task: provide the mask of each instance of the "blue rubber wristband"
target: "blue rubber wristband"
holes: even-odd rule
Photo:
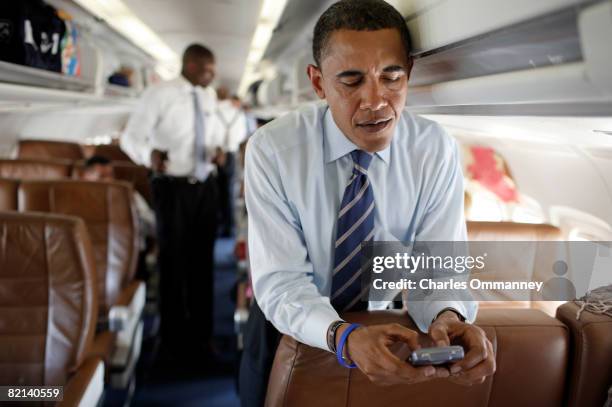
[[[356,329],[363,325],[354,323],[349,325],[349,326],[343,333],[340,339],[336,352],[336,356],[339,364],[347,368],[354,368],[358,366],[354,362],[349,365],[343,358],[343,351],[349,334]]]

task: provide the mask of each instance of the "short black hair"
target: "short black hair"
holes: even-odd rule
[[[215,62],[215,58],[213,53],[210,49],[203,45],[198,43],[193,43],[188,46],[183,53],[183,57],[182,61],[184,65],[188,60],[197,59],[205,59],[211,62]]]
[[[93,155],[85,161],[85,168],[90,168],[96,165],[109,165],[111,164],[111,160],[103,156],[99,155]]]
[[[341,0],[330,6],[319,18],[314,28],[312,49],[315,62],[320,67],[330,37],[333,32],[339,30],[373,31],[384,29],[398,29],[408,58],[412,46],[410,35],[405,21],[401,14],[392,6],[383,0]]]

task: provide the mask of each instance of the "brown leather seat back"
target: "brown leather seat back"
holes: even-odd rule
[[[18,210],[17,198],[18,182],[17,180],[0,178],[0,211]]]
[[[132,200],[132,189],[130,185],[120,182],[95,182],[71,180],[61,181],[23,181],[19,188],[19,210],[48,212],[78,216],[84,220],[92,242],[98,279],[100,309],[101,315],[107,315],[108,310],[116,301],[121,289],[133,278],[136,266],[138,238],[136,218]]]
[[[552,241],[561,240],[562,236],[560,229],[554,226],[546,224],[535,224],[508,222],[491,222],[469,221],[467,223],[468,239],[480,241]]]
[[[269,380],[266,401],[266,407],[299,407],[303,406],[332,407],[409,406],[432,407],[439,406],[468,407],[535,406],[544,407],[557,407],[563,405],[563,401],[568,360],[569,342],[567,328],[560,322],[536,310],[492,310],[481,310],[476,322],[485,332],[492,343],[496,353],[497,372],[482,384],[467,387],[438,379],[423,383],[391,386],[380,386],[373,383],[358,369],[348,369],[340,366],[332,353],[304,345],[287,336],[283,337],[278,348]],[[405,313],[385,311],[346,315],[346,320],[367,325],[387,323],[397,323],[418,331]],[[423,346],[432,346],[426,336],[422,334],[420,339]]]
[[[106,158],[112,161],[124,162],[127,163],[134,164],[130,157],[117,145],[111,144],[102,144],[100,145],[95,145],[93,148],[92,155],[98,155]]]
[[[570,328],[572,340],[572,369],[568,385],[568,399],[565,405],[569,407],[593,407],[604,406],[609,397],[608,392],[612,383],[612,316],[593,313],[588,310],[583,310],[578,318],[579,306],[573,302],[569,302],[556,309],[556,317]]]
[[[97,308],[95,288],[95,269],[90,242],[82,220],[72,217],[54,215],[11,213],[0,213],[0,293],[0,385],[64,385],[68,376],[82,363],[91,346],[96,324]]]
[[[153,201],[149,178],[149,169],[144,166],[120,162],[113,162],[114,175],[116,179],[131,183],[136,191],[151,205]]]
[[[69,177],[71,172],[71,167],[70,162],[48,161],[29,159],[19,159],[15,160],[0,160],[0,177],[4,178],[25,179],[61,179]]]
[[[468,237],[469,241],[503,242],[558,241],[562,239],[562,231],[556,227],[546,224],[535,224],[508,222],[491,222],[469,221],[467,225]],[[501,281],[514,279],[528,281],[532,280],[540,272],[538,263],[533,255],[524,255],[515,251],[508,251],[509,256],[502,257],[496,257],[497,263],[490,258],[485,264],[485,273],[479,277],[484,280],[493,276],[486,274],[486,270],[495,270],[496,280]],[[503,290],[474,291],[474,298],[480,301],[482,307],[522,308],[539,307],[539,302],[526,300],[524,296],[511,291]]]
[[[122,162],[117,162],[113,161],[112,164],[114,176],[116,180],[123,181],[130,183],[136,192],[138,192],[152,207],[152,193],[149,178],[149,169],[144,166]],[[72,179],[82,179],[85,169],[85,161],[79,161],[74,163],[72,170]]]
[[[83,159],[84,157],[82,149],[80,145],[76,143],[58,141],[36,140],[24,140],[19,140],[18,157],[21,158],[52,159],[57,159],[74,161]]]

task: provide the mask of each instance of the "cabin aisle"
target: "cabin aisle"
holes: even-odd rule
[[[239,402],[236,389],[235,373],[238,357],[233,325],[233,316],[235,305],[230,294],[235,290],[234,286],[236,279],[236,266],[233,252],[235,239],[218,238],[215,249],[215,299],[214,306],[215,322],[214,329],[215,353],[214,360],[199,360],[192,358],[167,355],[159,350],[159,344],[156,338],[147,340],[143,345],[143,353],[140,363],[135,395],[131,405],[138,407],[174,406],[179,407],[205,406],[210,407],[239,407]]]

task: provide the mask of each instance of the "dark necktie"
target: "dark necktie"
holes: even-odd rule
[[[334,265],[332,285],[331,303],[338,312],[347,311],[354,311],[367,309],[367,302],[359,300],[368,288],[367,286],[362,290],[360,278],[363,272],[360,255],[362,242],[373,240],[374,232],[374,211],[375,207],[373,192],[367,174],[368,169],[373,156],[361,150],[356,150],[350,153],[354,163],[352,175],[344,193],[338,216],[334,258]]]

